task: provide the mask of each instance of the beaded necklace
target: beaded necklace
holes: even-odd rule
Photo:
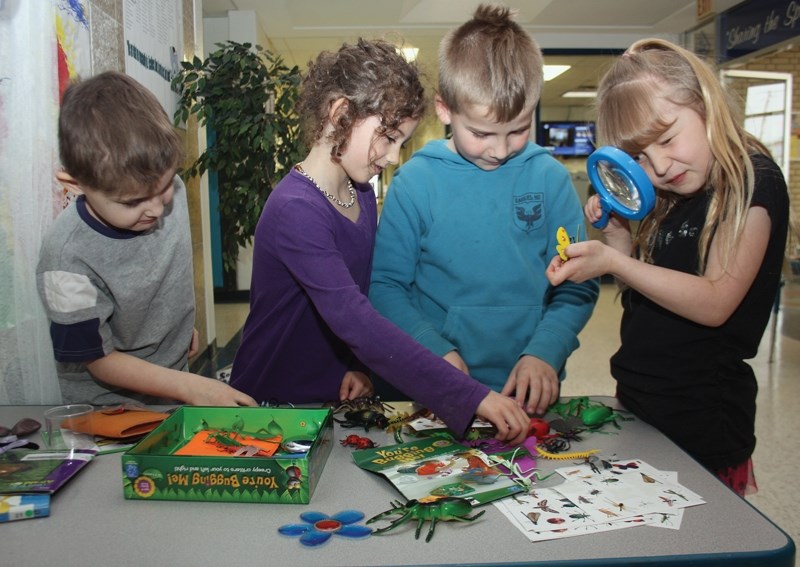
[[[347,183],[350,196],[350,201],[346,203],[342,201],[321,187],[302,167],[300,163],[299,163],[294,166],[297,171],[306,178],[324,195],[331,201],[345,209],[352,207],[355,203],[356,197],[356,193],[351,180],[348,178]]]

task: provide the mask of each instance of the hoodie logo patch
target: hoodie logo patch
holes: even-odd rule
[[[513,198],[513,217],[516,226],[527,233],[540,227],[544,221],[544,212],[543,208],[544,202],[544,197],[543,193],[526,193],[522,195],[515,195]]]

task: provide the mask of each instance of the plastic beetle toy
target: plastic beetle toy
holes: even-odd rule
[[[485,509],[471,517],[472,506],[468,500],[457,497],[445,497],[429,502],[421,502],[415,499],[410,500],[404,505],[399,501],[392,502],[392,508],[373,517],[365,522],[369,524],[391,515],[400,515],[387,526],[374,531],[374,535],[380,535],[393,529],[411,520],[417,520],[417,526],[414,537],[418,540],[425,521],[430,521],[430,527],[424,541],[428,542],[432,539],[437,521],[448,521],[471,522],[475,520],[485,513]]]
[[[540,439],[546,437],[549,433],[551,427],[549,423],[543,419],[534,417],[530,419],[530,422],[528,436],[534,436]]]
[[[347,411],[344,415],[344,420],[335,419],[341,426],[346,428],[363,427],[368,432],[371,427],[377,427],[384,430],[389,424],[388,418],[382,413],[368,409],[358,410]]]
[[[623,412],[615,410],[599,402],[591,402],[588,397],[578,397],[565,402],[558,402],[550,407],[548,411],[559,415],[564,418],[578,418],[583,426],[592,429],[597,429],[608,423],[612,423],[615,427],[619,429],[618,419],[625,421],[634,419],[623,416]]]
[[[619,430],[620,426],[617,422],[617,418],[627,422],[633,418],[624,417],[621,412],[616,411],[607,406],[601,405],[587,407],[580,413],[580,417],[583,424],[590,428],[597,428],[601,427],[607,423],[611,423]]]
[[[364,437],[360,437],[356,435],[349,435],[344,439],[339,442],[343,446],[348,446],[353,447],[357,449],[364,449],[373,448],[377,446],[377,444],[368,438]]]

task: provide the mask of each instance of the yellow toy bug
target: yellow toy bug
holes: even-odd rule
[[[571,244],[570,238],[565,228],[563,226],[558,228],[556,235],[557,242],[556,249],[561,259],[565,262],[569,260],[569,258],[564,250]]]

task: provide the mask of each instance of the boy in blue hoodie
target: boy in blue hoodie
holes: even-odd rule
[[[599,289],[597,280],[552,288],[544,273],[556,250],[558,226],[565,226],[572,235],[586,234],[581,205],[566,169],[545,150],[529,141],[533,115],[543,84],[543,59],[534,39],[512,20],[508,7],[480,5],[472,19],[449,33],[441,42],[439,56],[439,91],[435,100],[437,116],[453,132],[449,139],[431,141],[398,170],[387,194],[378,228],[370,292],[374,307],[425,346],[460,369],[499,392],[514,397],[530,414],[541,414],[557,400],[568,356],[579,346],[577,336],[593,312]]]

